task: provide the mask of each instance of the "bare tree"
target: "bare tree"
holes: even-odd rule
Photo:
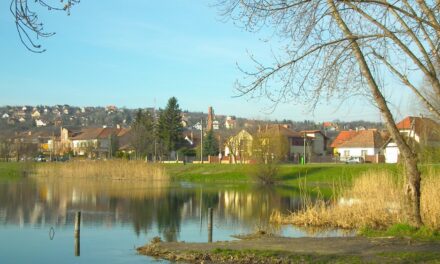
[[[14,16],[16,28],[21,42],[30,52],[40,53],[45,51],[41,46],[35,42],[36,39],[49,37],[54,35],[56,33],[45,31],[43,23],[39,19],[37,12],[33,11],[38,5],[51,11],[63,11],[67,12],[67,15],[70,15],[70,11],[73,5],[78,4],[81,0],[47,0],[12,0],[10,6],[10,13]]]
[[[237,88],[241,95],[266,96],[275,103],[295,101],[305,103],[314,108],[321,99],[338,98],[342,100],[352,95],[362,95],[370,99],[379,110],[393,139],[397,144],[406,167],[407,184],[405,190],[408,200],[408,209],[409,221],[418,226],[422,224],[420,212],[420,190],[421,176],[415,151],[404,139],[397,128],[390,108],[390,104],[385,95],[389,92],[384,84],[384,77],[392,76],[404,84],[394,88],[395,92],[406,87],[417,97],[436,118],[440,120],[440,109],[434,103],[440,99],[440,83],[434,63],[439,60],[440,14],[439,9],[440,1],[406,0],[398,1],[375,0],[219,0],[219,5],[224,16],[239,22],[248,30],[257,31],[270,26],[284,45],[274,56],[273,64],[262,63],[251,55],[255,69],[242,69],[245,75],[244,81],[237,82]],[[416,74],[424,76],[432,88],[432,96],[428,96],[420,90],[414,82]]]

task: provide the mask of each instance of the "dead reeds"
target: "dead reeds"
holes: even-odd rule
[[[329,200],[319,198],[313,201],[305,194],[303,194],[304,206],[302,210],[285,215],[278,212],[273,212],[271,219],[272,222],[282,224],[292,224],[300,226],[308,226],[328,228],[338,228],[355,229],[364,227],[379,228],[383,228],[388,227],[394,224],[406,223],[406,215],[403,209],[404,196],[403,187],[403,180],[388,172],[380,171],[371,171],[361,176],[353,182],[351,187],[346,188],[334,186],[334,197]],[[435,171],[430,171],[423,177],[422,184],[422,188],[421,207],[423,220],[426,226],[433,229],[440,229],[440,177],[433,172]]]
[[[159,164],[147,163],[140,161],[112,160],[105,161],[74,161],[62,163],[49,163],[41,164],[35,168],[36,176],[64,178],[93,178],[100,179],[123,180],[169,180],[169,178],[163,167]]]

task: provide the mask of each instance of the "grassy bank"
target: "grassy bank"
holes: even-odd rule
[[[333,195],[332,186],[337,185],[348,186],[363,173],[371,170],[378,171],[385,171],[393,174],[397,174],[399,170],[398,165],[380,164],[308,164],[304,165],[292,164],[284,164],[279,167],[276,183],[279,187],[287,188],[286,191],[291,191],[289,187],[304,188],[316,194],[319,193],[328,198]],[[245,164],[164,164],[165,169],[170,176],[172,180],[206,183],[227,183],[250,184],[258,183],[255,178],[251,178],[253,165]]]
[[[37,165],[34,173],[38,176],[48,177],[81,178],[93,178],[119,180],[169,180],[169,178],[163,167],[157,164],[146,163],[142,161],[110,160],[106,161],[74,161],[62,163],[42,163]]]
[[[428,237],[435,236],[436,230],[440,230],[440,187],[440,177],[437,170],[432,167],[423,175],[421,190],[421,212],[423,221],[425,225],[422,230],[417,229],[411,230],[403,228],[407,222],[405,200],[403,189],[405,179],[402,173],[392,173],[386,170],[378,171],[370,171],[361,173],[359,177],[355,178],[351,186],[334,185],[332,191],[334,195],[332,200],[319,199],[311,201],[306,194],[302,196],[305,206],[302,210],[286,215],[274,211],[270,221],[282,224],[292,224],[302,226],[310,226],[324,228],[337,228],[379,230],[384,234],[401,231],[418,236],[424,235]],[[396,225],[400,228],[388,229]]]

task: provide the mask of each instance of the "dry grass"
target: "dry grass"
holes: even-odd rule
[[[320,198],[313,202],[307,195],[303,195],[305,207],[301,210],[287,215],[283,215],[279,212],[274,212],[271,217],[271,221],[275,223],[286,224],[292,224],[303,226],[323,227],[327,228],[332,227],[352,229],[364,227],[383,228],[400,223],[407,223],[403,209],[403,181],[396,180],[396,177],[387,172],[373,171],[364,174],[353,182],[352,186],[344,189],[339,187],[334,187],[334,198],[328,202]],[[440,177],[432,171],[423,177],[422,186],[421,209],[424,222],[426,226],[435,229],[440,229]]]
[[[163,167],[158,164],[147,163],[140,161],[110,160],[108,161],[75,161],[63,163],[47,163],[38,165],[35,170],[37,176],[64,178],[93,178],[119,180],[164,180],[168,182],[169,178]]]

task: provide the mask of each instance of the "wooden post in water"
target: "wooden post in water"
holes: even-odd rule
[[[211,243],[212,241],[213,225],[213,210],[212,208],[208,208],[208,242]]]
[[[80,256],[80,229],[81,217],[81,213],[82,212],[78,211],[75,216],[74,231],[74,248],[75,256]]]
[[[79,239],[80,235],[80,229],[81,217],[81,213],[79,210],[76,214],[75,219],[74,230],[74,234],[75,238],[78,237]]]
[[[74,238],[75,256],[78,257],[80,256],[80,237],[79,236],[77,237]]]

